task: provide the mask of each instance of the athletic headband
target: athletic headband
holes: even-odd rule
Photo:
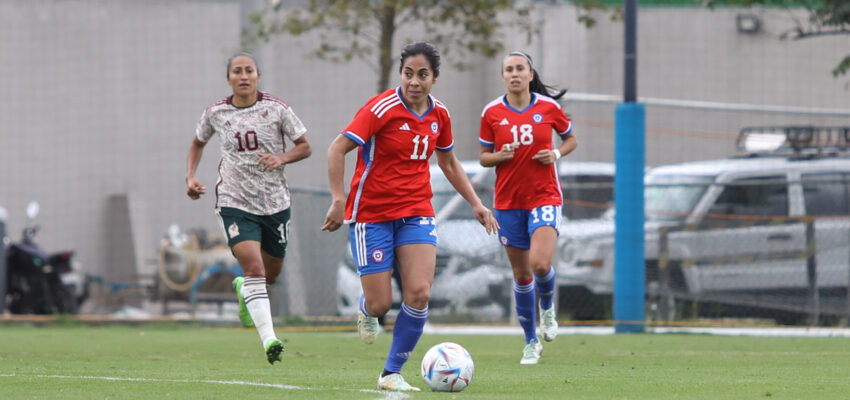
[[[525,58],[528,62],[529,66],[533,66],[531,57],[527,54],[523,52],[519,51],[514,51],[510,53],[509,52],[508,56],[521,56]]]

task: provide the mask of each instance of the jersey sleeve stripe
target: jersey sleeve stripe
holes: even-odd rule
[[[493,141],[489,141],[479,138],[479,144],[483,146],[487,146],[492,147],[494,146],[494,142]]]
[[[442,108],[451,118],[451,115],[448,108],[440,101],[435,98],[432,97],[433,101],[434,99],[434,103],[437,107]]]
[[[359,145],[361,146],[365,144],[365,142],[361,137],[351,132],[347,131],[342,133],[345,136],[354,141]]]
[[[560,137],[564,138],[572,134],[573,128],[571,121],[568,121],[568,126],[564,133],[558,133]]]
[[[401,100],[397,98],[395,100],[384,105],[374,112],[378,118],[381,118],[387,111],[396,106],[400,104],[401,104]]]
[[[444,147],[436,147],[436,150],[439,151],[443,152],[447,152],[452,150],[454,146],[454,141],[451,141],[453,142],[449,145]]]
[[[262,99],[272,101],[281,104],[285,108],[289,109],[289,105],[279,98],[276,97],[267,93],[263,92],[263,94]]]
[[[556,106],[559,110],[560,109],[562,108],[559,103],[555,100],[547,96],[543,95],[537,95],[538,99],[552,104]]]

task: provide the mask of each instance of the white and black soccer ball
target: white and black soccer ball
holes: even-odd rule
[[[474,365],[472,357],[464,347],[452,342],[444,342],[431,347],[423,357],[421,365],[421,374],[430,389],[440,392],[460,392],[470,384],[474,374]]]

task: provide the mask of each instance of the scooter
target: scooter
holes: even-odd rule
[[[33,223],[40,210],[38,202],[30,202],[26,211],[28,219],[23,230],[21,240],[10,244],[7,250],[7,304],[10,312],[14,314],[53,314],[57,313],[74,314],[86,296],[85,290],[78,290],[81,282],[73,268],[72,251],[65,251],[53,254],[49,254],[32,240],[40,228]]]

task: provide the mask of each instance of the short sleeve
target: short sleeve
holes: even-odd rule
[[[482,114],[480,119],[479,140],[479,145],[493,147],[495,142],[495,133],[494,133],[491,125],[490,125],[488,116],[485,110]]]
[[[354,141],[361,146],[367,142],[373,135],[379,131],[380,127],[380,123],[379,118],[370,110],[371,102],[370,102],[360,108],[353,118],[342,132],[343,135]]]
[[[447,112],[445,114],[441,124],[442,126],[440,134],[437,140],[436,149],[443,152],[452,150],[454,144],[453,133],[451,123],[451,119]]]
[[[196,128],[195,136],[200,142],[206,143],[210,140],[215,133],[215,130],[214,130],[210,120],[212,112],[211,113],[212,108],[210,107],[205,110],[200,119]]]
[[[561,107],[553,107],[552,112],[553,126],[558,135],[564,138],[572,134],[572,126],[571,122],[564,112]]]
[[[293,142],[303,136],[307,130],[300,119],[297,116],[291,107],[286,107],[283,112],[281,126],[282,133]]]

